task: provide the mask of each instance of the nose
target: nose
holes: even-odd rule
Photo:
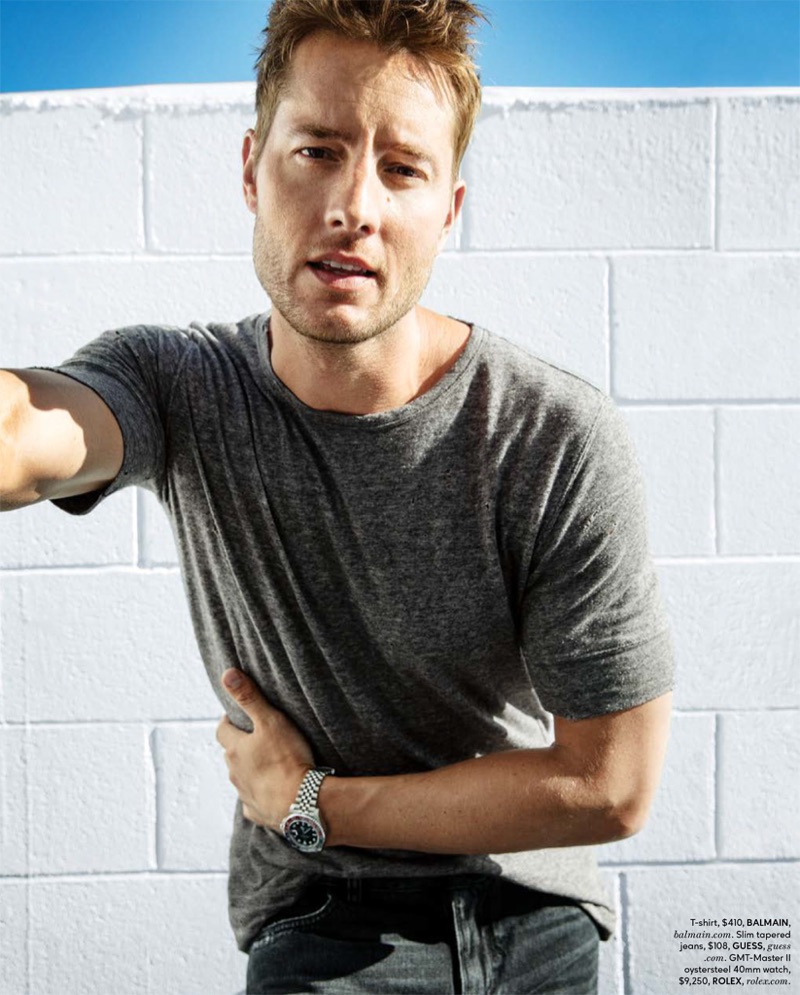
[[[365,161],[360,161],[342,167],[338,172],[330,193],[326,219],[327,227],[361,237],[376,233],[380,226],[380,206],[382,194],[381,185],[376,170]]]

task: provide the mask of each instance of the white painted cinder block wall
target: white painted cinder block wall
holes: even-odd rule
[[[469,188],[465,213],[425,295],[430,305],[487,326],[610,391],[627,414],[648,483],[652,542],[673,627],[677,659],[676,713],[666,773],[650,824],[637,838],[604,849],[603,860],[620,908],[619,937],[603,949],[602,993],[672,993],[686,959],[671,936],[694,916],[798,916],[800,507],[800,94],[796,91],[559,91],[487,89],[484,112],[464,169]],[[207,686],[191,633],[168,527],[150,496],[127,490],[83,520],[42,505],[0,518],[2,621],[0,687],[0,990],[6,995],[178,994],[235,992],[243,987],[245,959],[235,948],[227,923],[225,867],[234,796],[214,733],[221,709]],[[133,323],[234,319],[266,308],[250,262],[251,217],[241,202],[239,152],[243,132],[253,122],[251,86],[162,87],[7,96],[0,101],[2,366],[54,364],[106,328]]]

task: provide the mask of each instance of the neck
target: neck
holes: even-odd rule
[[[311,408],[357,415],[374,413],[398,408],[431,389],[453,364],[465,347],[470,331],[469,326],[417,306],[404,320],[382,334],[362,342],[349,345],[320,342],[299,334],[274,310],[270,323],[271,362],[275,374],[298,399]]]

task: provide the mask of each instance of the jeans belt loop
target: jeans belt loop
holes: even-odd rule
[[[346,878],[346,897],[348,902],[357,903],[361,901],[362,897],[362,883],[360,879],[356,878]]]

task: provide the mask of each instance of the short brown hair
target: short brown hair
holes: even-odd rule
[[[255,143],[256,158],[260,157],[286,81],[295,47],[305,38],[316,31],[330,31],[348,39],[373,42],[391,54],[405,50],[431,67],[434,80],[443,78],[455,113],[454,151],[454,178],[464,155],[480,110],[481,91],[478,72],[472,56],[474,44],[471,31],[479,19],[487,20],[483,12],[469,0],[275,0],[270,9],[264,43],[255,65],[257,74]]]

